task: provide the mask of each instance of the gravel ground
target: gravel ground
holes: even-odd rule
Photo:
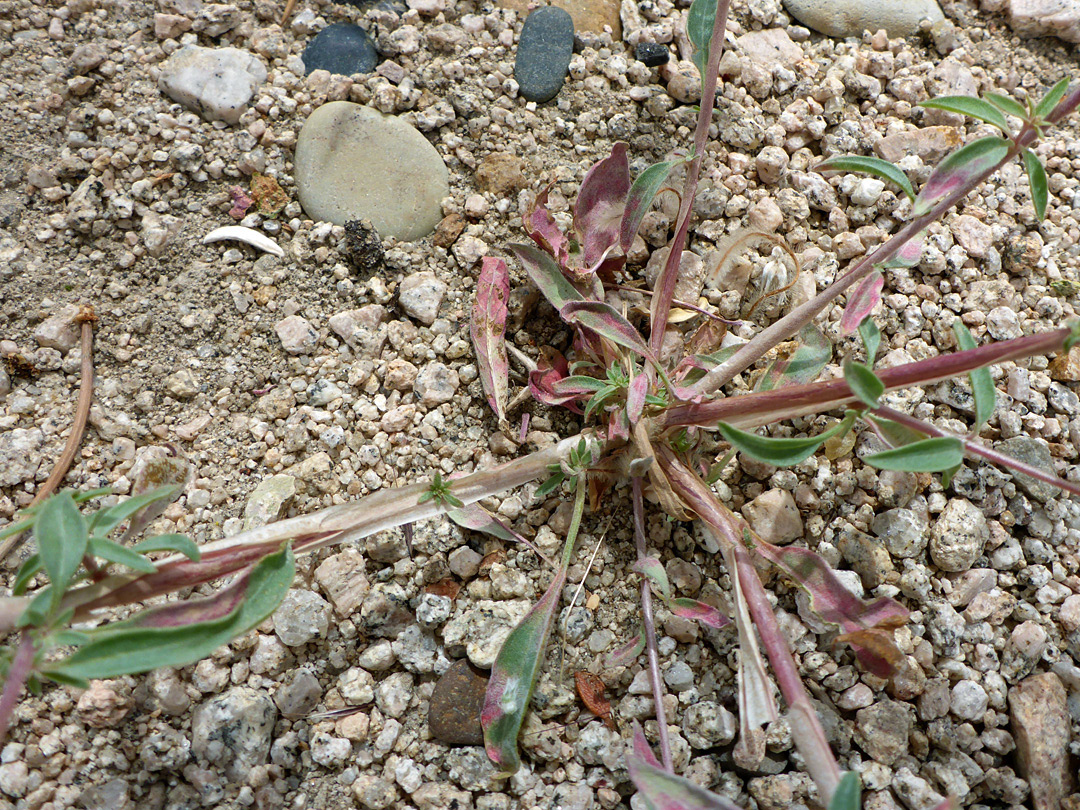
[[[28,504],[60,452],[73,414],[81,358],[72,324],[75,304],[95,307],[97,391],[88,432],[65,485],[129,492],[135,465],[166,447],[192,464],[193,480],[153,527],[207,542],[278,514],[298,514],[429,476],[489,467],[575,429],[568,417],[533,405],[525,443],[500,435],[482,393],[467,332],[478,258],[522,239],[519,214],[550,178],[552,207],[564,217],[585,170],[619,139],[629,141],[633,172],[689,143],[695,115],[687,62],[649,69],[611,35],[580,31],[567,85],[550,105],[518,99],[512,64],[523,13],[467,0],[426,0],[407,12],[302,2],[284,30],[277,0],[203,6],[198,0],[38,3],[0,0],[0,434],[0,520]],[[0,759],[0,808],[372,807],[609,809],[634,805],[621,753],[631,720],[653,717],[641,665],[602,671],[603,655],[627,638],[637,603],[625,498],[619,493],[588,521],[570,581],[580,582],[595,544],[604,538],[579,607],[568,613],[522,740],[528,763],[509,781],[496,781],[481,748],[433,742],[426,717],[435,680],[460,656],[489,665],[500,640],[550,578],[534,555],[437,522],[416,526],[411,559],[401,532],[301,560],[296,586],[274,619],[197,665],[25,698]],[[897,596],[913,613],[898,635],[907,666],[889,683],[861,670],[783,582],[774,582],[779,614],[843,766],[862,772],[869,808],[926,808],[950,793],[964,806],[1080,807],[1070,779],[1080,748],[1080,507],[1049,489],[985,466],[964,468],[946,489],[932,476],[879,474],[857,461],[871,444],[865,438],[786,471],[748,462],[730,466],[718,490],[768,537],[813,547],[865,594]],[[782,234],[806,268],[798,295],[828,283],[844,264],[885,239],[907,207],[879,183],[806,173],[814,155],[878,150],[922,182],[945,149],[978,129],[952,115],[913,107],[920,99],[956,92],[1038,93],[1080,69],[1074,48],[1058,39],[1019,40],[1001,15],[960,2],[944,6],[951,23],[909,38],[827,39],[793,23],[774,0],[736,2],[714,141],[706,158],[691,249],[700,253],[745,224]],[[955,347],[949,323],[959,316],[979,341],[1012,337],[1062,323],[1080,303],[1080,140],[1076,116],[1037,148],[1048,168],[1051,202],[1045,223],[1037,223],[1020,166],[1010,166],[932,231],[920,266],[887,276],[883,364],[921,359]],[[350,100],[398,114],[424,131],[449,167],[451,190],[437,234],[415,243],[386,242],[381,263],[337,227],[305,220],[294,191],[292,152],[305,117],[326,100]],[[797,807],[815,801],[783,720],[769,727],[767,758],[753,774],[734,767],[736,638],[660,613],[676,768],[746,807]],[[1035,360],[994,370],[1001,403],[982,436],[1077,481],[1080,362]],[[269,73],[237,125],[212,124],[169,100],[156,85],[165,58],[187,42],[256,52]],[[373,32],[385,62],[367,77],[305,76],[299,57],[314,30],[349,19]],[[724,601],[728,579],[688,526],[653,519],[650,537],[681,594]],[[284,247],[283,259],[233,243],[200,244],[206,232],[231,223],[232,187],[249,188],[255,172],[274,177],[291,200],[277,218],[245,218]],[[549,553],[568,525],[568,505],[525,489],[488,504]],[[893,396],[916,415],[965,431],[972,401],[962,382]],[[550,308],[517,294],[510,339],[527,353],[567,342]],[[682,5],[646,0],[623,14],[624,39],[670,41]],[[573,671],[590,669],[606,681],[617,731],[588,716],[573,694]],[[634,272],[670,237],[674,194],[646,218]],[[709,300],[734,315],[745,305],[734,270]],[[745,33],[774,28],[788,41],[778,52]],[[305,716],[347,707],[360,711],[341,719]],[[822,320],[838,343],[839,306]],[[736,268],[744,276],[762,271],[763,258]],[[3,563],[8,578],[28,549]]]

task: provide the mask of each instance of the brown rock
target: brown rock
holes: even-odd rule
[[[433,237],[433,241],[436,246],[446,249],[451,247],[463,231],[466,226],[466,220],[462,215],[455,213],[451,213],[442,219],[436,229]]]
[[[483,733],[480,723],[480,714],[488,681],[487,673],[471,665],[467,659],[462,659],[453,664],[439,679],[431,696],[428,722],[432,738],[450,745],[483,745]]]
[[[1010,717],[1018,755],[1020,773],[1029,782],[1034,810],[1059,810],[1064,797],[1070,792],[1069,752],[1070,724],[1066,701],[1066,691],[1059,677],[1053,672],[1030,676],[1009,690]]]
[[[573,21],[575,31],[579,32],[584,31],[602,33],[606,25],[610,27],[613,41],[619,41],[622,37],[622,30],[620,18],[620,0],[553,0],[551,4],[563,9],[569,13]]]
[[[948,126],[935,126],[907,132],[903,132],[884,137],[875,144],[874,148],[880,157],[891,162],[895,162],[910,154],[915,154],[927,164],[936,164],[951,151],[962,144],[962,139],[959,130]]]
[[[1048,370],[1052,379],[1061,382],[1080,382],[1080,345],[1073,347],[1068,353],[1059,355],[1050,362]]]
[[[482,189],[500,195],[510,195],[528,185],[523,173],[524,161],[519,157],[505,153],[495,152],[486,156],[476,171],[477,181]]]

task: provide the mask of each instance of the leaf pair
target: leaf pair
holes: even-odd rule
[[[730,619],[713,606],[695,599],[683,597],[675,597],[665,570],[661,562],[652,556],[639,559],[632,567],[648,579],[654,591],[673,614],[682,618],[698,621],[710,627],[718,629],[730,623]]]

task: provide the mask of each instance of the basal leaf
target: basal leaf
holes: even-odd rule
[[[209,656],[214,650],[255,627],[271,614],[286,594],[293,578],[296,563],[290,547],[264,558],[245,576],[221,593],[187,606],[189,623],[184,621],[185,602],[152,609],[116,626],[109,626],[90,632],[91,639],[68,657],[46,667],[43,674],[48,677],[89,679],[114,677],[142,672],[165,666],[182,666]]]
[[[646,342],[635,328],[613,307],[605,302],[597,301],[578,301],[568,303],[560,308],[560,317],[567,323],[585,328],[616,344],[630,349],[647,358],[651,358],[652,354]]]
[[[859,325],[858,330],[863,343],[866,354],[868,367],[873,368],[877,355],[881,340],[881,333],[872,318],[867,317]]]
[[[636,659],[644,649],[646,644],[644,629],[640,627],[637,635],[629,641],[613,650],[604,660],[603,665],[606,670],[618,666],[627,666]]]
[[[585,266],[591,267],[599,262],[610,248],[620,242],[620,232],[631,184],[627,156],[628,144],[618,141],[613,147],[610,155],[592,166],[583,179],[574,208],[574,227],[580,238]]]
[[[830,810],[862,810],[861,797],[861,781],[858,773],[854,771],[847,771],[842,775],[827,809]]]
[[[995,167],[1008,155],[1010,141],[997,137],[985,137],[968,144],[948,155],[935,169],[915,200],[912,216],[918,217],[927,213],[938,203],[956,190],[966,186],[979,176]]]
[[[655,196],[663,185],[673,168],[683,161],[673,160],[654,164],[645,169],[634,182],[629,191],[623,216],[620,227],[620,246],[624,253],[629,249],[645,215],[651,207]]]
[[[479,376],[490,406],[495,412],[500,422],[505,421],[509,370],[505,336],[508,309],[507,304],[510,292],[508,266],[502,258],[484,257],[478,280],[470,327],[470,334],[476,355]]]
[[[915,200],[915,194],[911,184],[905,173],[894,164],[876,157],[851,155],[833,157],[820,162],[813,167],[815,171],[823,173],[832,172],[857,172],[869,174],[890,182],[899,187],[910,199]]]
[[[88,526],[91,535],[101,538],[105,538],[123,522],[151,504],[160,501],[172,502],[179,494],[181,489],[180,484],[173,484],[168,486],[158,487],[152,490],[129,498],[111,507],[99,510],[91,516]]]
[[[481,532],[505,541],[518,543],[534,551],[544,560],[550,562],[546,556],[531,542],[513,530],[502,521],[478,503],[475,502],[457,509],[449,510],[446,514],[454,523],[469,530]]]
[[[666,572],[661,562],[653,557],[645,557],[637,560],[633,565],[633,569],[647,578],[653,585],[658,593],[665,599],[670,598],[672,591]]]
[[[1064,78],[1055,84],[1051,89],[1036,106],[1036,116],[1040,119],[1045,119],[1054,109],[1064,96],[1068,89],[1069,85],[1069,78]]]
[[[854,422],[854,413],[849,413],[842,421],[817,436],[802,438],[783,438],[765,437],[742,431],[722,422],[717,427],[722,436],[734,447],[755,459],[778,466],[790,466],[801,463],[815,452],[826,440],[849,430]]]
[[[925,228],[910,239],[900,247],[894,255],[879,266],[886,269],[895,268],[904,268],[913,267],[919,263],[922,254],[926,233]]]
[[[1022,120],[1027,120],[1029,114],[1027,109],[1021,104],[1010,97],[998,93],[988,92],[985,95],[987,101],[996,108],[1007,114],[1018,118]]]
[[[520,765],[517,739],[538,675],[553,621],[566,579],[566,569],[562,567],[543,596],[520,623],[510,633],[499,652],[492,669],[481,714],[481,724],[484,732],[485,748],[489,759],[505,774],[515,773]]]
[[[961,463],[964,455],[963,446],[959,439],[951,437],[936,437],[866,456],[863,461],[879,469],[913,472],[940,472],[951,468]]]
[[[550,406],[566,405],[580,414],[580,408],[573,404],[573,401],[580,398],[581,394],[575,392],[567,394],[556,393],[555,387],[558,382],[569,375],[568,364],[561,353],[549,347],[542,347],[536,369],[529,373],[529,391],[537,401]]]
[[[730,623],[730,619],[713,606],[695,599],[682,597],[667,600],[666,605],[673,614],[682,618],[698,621],[710,627],[718,629]]]
[[[918,103],[920,107],[939,109],[976,118],[997,127],[1007,134],[1009,130],[1005,117],[999,109],[987,101],[973,96],[945,96]]]
[[[694,48],[691,58],[693,62],[697,67],[700,75],[704,77],[709,55],[709,47],[715,23],[717,4],[716,0],[694,0],[687,17],[686,30],[688,37]]]
[[[114,563],[120,564],[141,572],[151,574],[156,572],[157,568],[151,561],[141,554],[136,552],[129,548],[102,537],[91,537],[87,547],[89,555]]]
[[[988,368],[983,367],[972,371],[968,374],[972,389],[975,407],[976,424],[973,431],[977,433],[981,425],[987,422],[992,415],[996,405],[996,391]],[[977,348],[975,342],[969,331],[960,320],[956,319],[953,323],[953,330],[961,350],[968,350]]]
[[[630,424],[636,424],[642,413],[648,398],[650,380],[648,373],[639,373],[633,380],[627,388],[626,411]]]
[[[832,357],[832,345],[818,327],[808,323],[799,333],[801,342],[797,349],[787,358],[774,361],[767,369],[755,387],[755,391],[767,391],[787,385],[804,384],[815,380]]]
[[[884,284],[884,278],[879,271],[875,270],[859,282],[849,299],[844,309],[841,321],[841,333],[846,336],[853,334],[881,300],[881,294]]]
[[[511,244],[510,248],[520,260],[527,274],[545,297],[555,308],[561,310],[568,302],[583,301],[584,297],[569,281],[551,256],[535,246],[524,244]]]
[[[1040,221],[1044,219],[1048,200],[1048,179],[1042,163],[1033,151],[1025,148],[1021,151],[1029,183],[1033,204],[1037,217]]]
[[[671,774],[662,769],[646,740],[639,724],[634,720],[634,752],[627,755],[627,765],[630,778],[644,799],[648,807],[658,810],[739,810],[737,805],[728,800],[705,789],[685,778]]]
[[[855,396],[866,406],[872,408],[878,407],[880,398],[885,390],[885,385],[866,364],[848,360],[843,363],[843,369],[845,380]]]
[[[155,536],[142,541],[133,546],[132,550],[145,554],[154,551],[174,551],[182,554],[192,561],[198,561],[201,555],[198,547],[188,536],[181,534],[166,534]]]
[[[34,523],[34,535],[37,542],[39,554],[52,586],[52,605],[55,607],[80,565],[88,544],[88,533],[86,523],[69,493],[65,491],[54,495],[43,503]]]
[[[548,192],[555,181],[550,184],[537,195],[533,204],[523,218],[523,224],[530,237],[544,250],[557,259],[559,263],[563,262],[566,256],[566,238],[560,229],[546,206]]]

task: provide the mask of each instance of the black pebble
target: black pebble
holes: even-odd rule
[[[356,25],[345,23],[339,23],[327,27],[316,36],[306,47],[302,57],[307,75],[318,69],[326,70],[333,74],[348,75],[370,73],[376,66],[378,55],[373,41],[364,29]]]
[[[345,223],[344,228],[346,237],[345,250],[346,254],[356,268],[367,276],[372,275],[382,264],[384,256],[382,241],[377,231],[369,220],[353,220]]]
[[[665,64],[669,61],[670,55],[669,51],[666,45],[658,43],[640,42],[635,46],[635,58],[644,64],[648,67],[656,67]]]
[[[567,74],[573,50],[574,36],[573,20],[565,10],[555,7],[543,7],[535,10],[527,18],[523,26],[518,45],[514,72],[520,93],[526,100],[542,103],[554,98],[562,87]]]

